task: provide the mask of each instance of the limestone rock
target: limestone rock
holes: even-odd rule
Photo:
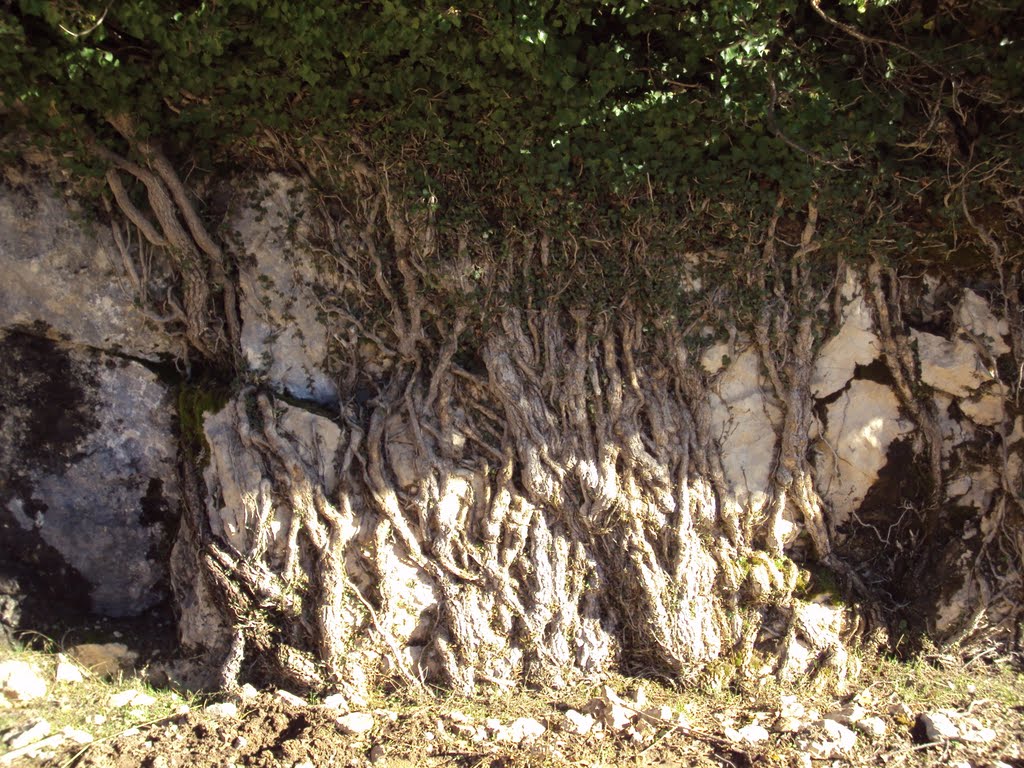
[[[14,659],[0,662],[0,696],[15,702],[26,702],[34,700],[46,695],[48,687],[46,682],[35,667],[28,662]]]
[[[340,729],[345,733],[356,735],[365,733],[373,729],[374,725],[374,717],[371,713],[357,712],[339,716],[336,721]]]
[[[847,756],[856,745],[857,738],[856,733],[845,726],[833,720],[826,719],[820,723],[824,731],[824,738],[813,742],[808,746],[808,751],[812,757],[820,759],[841,759]]]
[[[239,279],[241,290],[240,311],[242,323],[241,341],[243,352],[251,369],[265,376],[271,385],[298,398],[327,403],[337,401],[337,387],[325,370],[328,348],[327,330],[316,292],[319,269],[311,249],[303,245],[304,235],[301,222],[302,194],[296,183],[279,174],[270,174],[259,185],[255,195],[261,198],[257,206],[238,211],[231,224],[236,231],[243,256],[240,260]]]
[[[595,719],[590,715],[581,713],[573,709],[569,709],[564,714],[566,725],[566,730],[581,735],[587,735],[591,731],[595,724]]]
[[[307,705],[307,702],[298,696],[286,690],[277,690],[274,694],[275,698],[289,705],[297,707],[303,707]]]
[[[176,344],[168,334],[139,310],[123,259],[114,244],[109,228],[97,226],[92,229],[82,222],[82,211],[43,185],[30,185],[15,191],[0,184],[0,275],[0,328],[46,327],[48,335],[68,339],[79,345],[118,352],[152,360],[176,351]],[[157,264],[149,271],[153,295],[163,295],[167,282]]]
[[[238,706],[232,702],[221,702],[209,705],[205,707],[204,711],[211,716],[228,719],[234,718],[238,716]]]
[[[841,297],[844,302],[841,312],[840,330],[823,345],[816,360],[810,389],[815,398],[825,398],[842,389],[852,379],[857,365],[868,365],[879,357],[880,343],[873,330],[873,319],[870,308],[865,300],[857,273],[848,270],[845,282],[841,289]]]
[[[977,390],[981,385],[996,378],[982,362],[976,346],[971,342],[958,336],[951,341],[929,333],[913,330],[912,337],[916,343],[921,369],[921,380],[933,388],[957,397],[967,397]]]
[[[843,725],[849,726],[863,719],[867,716],[867,712],[862,706],[855,704],[851,704],[841,709],[825,714],[824,718],[837,722]]]
[[[781,413],[776,402],[766,394],[762,384],[759,355],[754,347],[750,346],[739,354],[721,374],[710,398],[712,409],[712,430],[720,445],[724,471],[728,482],[733,491],[732,502],[750,510],[749,514],[755,514],[763,508],[768,499],[769,475],[775,456],[774,428],[781,420]]]
[[[770,737],[769,731],[762,726],[755,724],[749,724],[738,729],[730,728],[724,728],[725,737],[734,742],[746,744],[756,744],[766,740]]]
[[[536,719],[532,718],[518,718],[507,726],[500,734],[498,738],[499,741],[506,741],[517,744],[532,741],[538,738],[546,732],[546,727]]]
[[[57,656],[57,663],[55,671],[55,682],[71,684],[79,683],[84,681],[84,671],[66,655],[60,652]]]
[[[959,400],[959,407],[967,417],[977,424],[985,426],[995,426],[1001,424],[1005,416],[1005,403],[1006,397],[1004,388],[1001,383],[997,383],[995,387],[991,386],[971,397]]]
[[[63,602],[69,603],[65,615],[88,611],[116,617],[137,615],[166,599],[166,556],[177,515],[175,408],[171,392],[152,371],[137,362],[57,344],[25,334],[10,334],[0,340],[0,398],[6,406],[0,417],[0,528],[20,557],[31,563],[36,593],[54,593],[54,611]]]
[[[930,742],[941,742],[955,739],[959,737],[960,731],[947,714],[940,712],[931,712],[918,715],[918,723],[923,728],[926,739]]]
[[[990,355],[996,357],[1011,351],[1004,338],[1009,335],[1009,326],[1005,319],[996,317],[987,301],[974,291],[966,288],[956,314],[956,319],[960,326],[971,333],[975,339],[985,346]]]
[[[69,648],[69,654],[79,664],[92,673],[101,676],[110,676],[129,671],[134,665],[139,655],[122,643],[106,643],[104,644],[80,644]]]
[[[855,723],[856,729],[876,740],[884,737],[887,732],[887,727],[885,722],[882,718],[875,716],[870,716],[859,720]]]
[[[83,745],[91,743],[96,739],[89,733],[69,726],[62,729],[60,732],[63,737],[79,745]]]
[[[349,708],[348,701],[344,694],[338,693],[326,696],[322,703],[323,707],[341,712],[348,712]]]
[[[895,439],[910,432],[913,426],[901,417],[897,398],[890,388],[872,381],[856,380],[827,408],[826,441],[829,447],[821,451],[818,456],[819,472],[817,483],[819,491],[831,504],[835,513],[834,526],[845,522],[861,503],[886,463],[888,449]]]
[[[24,727],[16,729],[11,733],[10,738],[5,737],[5,741],[10,750],[18,750],[41,740],[50,735],[51,731],[51,725],[46,719],[39,719],[33,721]]]

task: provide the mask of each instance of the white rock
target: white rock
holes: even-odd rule
[[[238,706],[232,702],[221,702],[206,706],[204,711],[211,716],[226,718],[234,718],[238,716]]]
[[[62,729],[61,733],[64,737],[77,744],[82,745],[88,744],[94,741],[94,737],[89,733],[69,726]]]
[[[568,730],[579,735],[587,735],[591,730],[596,722],[591,715],[581,713],[573,709],[570,709],[566,711],[564,716],[567,724],[566,730]]]
[[[806,713],[805,706],[799,701],[795,695],[784,695],[780,697],[780,703],[779,716],[785,718],[803,718]]]
[[[965,415],[977,424],[985,426],[993,426],[1001,424],[1005,416],[1005,395],[1000,385],[994,388],[989,388],[970,398],[964,398],[959,401],[960,408]]]
[[[912,425],[900,417],[900,406],[895,394],[890,388],[872,381],[854,380],[849,386],[827,409],[826,441],[829,447],[818,454],[818,490],[832,504],[835,524],[843,523],[858,509],[886,463],[888,449],[895,439],[912,431]]]
[[[912,330],[912,336],[917,345],[917,350],[921,368],[921,380],[932,388],[959,397],[969,396],[982,384],[995,378],[982,361],[974,344],[959,337],[950,340],[928,333]]]
[[[988,743],[994,741],[997,736],[995,729],[987,727],[982,727],[978,728],[965,728],[960,731],[960,740],[971,743]]]
[[[738,355],[721,374],[710,397],[713,433],[721,448],[723,467],[728,485],[733,491],[724,502],[747,510],[743,514],[757,514],[768,501],[771,468],[775,459],[775,442],[764,437],[773,434],[775,425],[781,422],[781,412],[775,400],[766,394],[762,381],[760,356],[754,347],[750,346]]]
[[[97,726],[102,725],[107,722],[107,716],[100,714],[94,714],[86,717],[86,722]]]
[[[108,702],[109,706],[116,708],[121,708],[133,704],[136,697],[141,694],[135,689],[126,689],[126,690],[113,694],[109,697]]]
[[[316,294],[324,275],[317,270],[313,253],[303,241],[308,228],[301,222],[302,196],[295,182],[279,174],[271,174],[261,181],[257,194],[264,196],[257,208],[247,208],[236,213],[231,225],[238,233],[246,258],[239,259],[240,311],[242,324],[241,347],[250,368],[267,377],[272,386],[299,398],[330,402],[337,398],[337,386],[325,370],[328,347],[328,334]]]
[[[303,707],[307,705],[306,701],[298,696],[286,690],[277,690],[274,695],[278,699],[292,706]]]
[[[880,717],[874,716],[869,716],[859,720],[855,724],[856,728],[875,740],[883,737],[887,734],[887,727],[885,722]]]
[[[43,718],[32,722],[25,727],[17,730],[8,738],[4,737],[8,747],[12,750],[20,749],[39,741],[50,735],[51,731],[51,724]]]
[[[248,683],[244,683],[238,690],[236,694],[240,700],[245,701],[251,700],[255,698],[259,695],[259,691],[252,685]]]
[[[0,664],[0,694],[7,699],[17,702],[26,702],[45,696],[47,692],[47,683],[33,665],[25,661],[17,660],[8,660]]]
[[[322,703],[323,707],[341,712],[348,712],[349,708],[347,699],[342,693],[336,693],[325,697]]]
[[[60,652],[57,656],[57,663],[55,673],[55,681],[59,683],[76,684],[84,681],[84,672],[78,665],[71,661],[69,657]]]
[[[853,704],[836,711],[830,712],[824,715],[825,719],[833,720],[847,726],[857,722],[867,716],[867,711],[860,705]]]
[[[468,724],[472,722],[471,718],[459,710],[455,710],[451,712],[446,716],[451,723]]]
[[[781,716],[775,720],[772,726],[773,731],[781,733],[797,733],[805,729],[806,725],[804,721],[798,718],[785,716]]]
[[[129,650],[124,643],[106,643],[104,644],[80,644],[69,649],[69,654],[82,666],[94,674],[101,676],[113,675],[130,670],[138,658],[138,654]]]
[[[534,718],[518,718],[506,727],[497,739],[500,741],[506,741],[518,744],[534,740],[538,738],[545,733],[546,727]]]
[[[969,289],[965,289],[961,303],[958,308],[956,318],[961,327],[967,330],[983,344],[991,355],[997,357],[1010,351],[1010,347],[1006,344],[1004,337],[1009,335],[1009,326],[1005,319],[997,318],[986,301],[977,293]]]
[[[960,735],[960,731],[952,721],[949,716],[941,712],[932,712],[919,715],[918,720],[923,727],[928,741],[933,742],[940,742],[955,739]]]
[[[847,275],[845,284],[842,289],[842,297],[846,302],[841,311],[841,324],[839,332],[823,345],[816,360],[811,385],[811,391],[814,397],[821,399],[833,394],[843,388],[852,379],[857,365],[866,365],[878,358],[881,344],[873,331],[873,318],[869,307],[862,294],[857,273],[850,271]]]
[[[750,744],[755,744],[768,739],[771,736],[767,729],[757,724],[749,724],[738,729],[730,728],[724,728],[725,737],[734,742]]]
[[[363,712],[345,714],[337,718],[336,722],[341,730],[345,733],[357,735],[365,733],[373,729],[374,725],[374,718],[372,714]]]
[[[845,726],[833,720],[826,719],[820,722],[825,732],[825,739],[812,743],[808,750],[812,756],[821,759],[840,759],[847,755],[856,745],[856,734]]]

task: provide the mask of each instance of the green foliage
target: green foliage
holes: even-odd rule
[[[104,118],[122,112],[202,169],[249,159],[266,131],[288,135],[298,149],[316,144],[338,161],[350,154],[355,136],[393,180],[450,227],[467,222],[476,233],[543,230],[609,244],[606,255],[537,279],[536,285],[558,285],[560,301],[583,299],[613,306],[628,296],[676,312],[686,299],[677,291],[681,251],[736,240],[735,222],[766,222],[781,192],[793,211],[816,193],[831,243],[848,253],[899,253],[925,242],[942,254],[962,229],[961,196],[977,209],[1019,192],[1024,91],[1024,14],[1018,4],[956,0],[930,12],[911,2],[840,0],[814,5],[793,0],[674,0],[652,3],[635,0],[517,0],[404,3],[397,0],[124,0],[9,0],[0,7],[0,120],[7,129],[20,122],[86,169],[89,141],[119,142]],[[620,256],[638,221],[658,222],[669,236],[643,248],[642,264]]]

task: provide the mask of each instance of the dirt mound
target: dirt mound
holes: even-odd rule
[[[240,765],[262,768],[311,764],[319,767],[344,766],[364,761],[370,746],[365,738],[346,733],[338,723],[338,712],[314,707],[295,708],[266,695],[239,706],[237,718],[213,715],[201,710],[180,715],[90,748],[79,765],[85,768],[185,768],[196,765]]]

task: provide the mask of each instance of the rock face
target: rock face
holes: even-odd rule
[[[444,681],[467,692],[482,682],[504,688],[525,680],[555,685],[629,661],[682,678],[727,679],[723,658],[751,658],[760,672],[796,682],[823,657],[844,663],[847,608],[798,589],[801,568],[838,569],[884,591],[941,577],[941,588],[902,594],[918,625],[942,639],[959,639],[983,618],[1004,629],[1021,611],[995,582],[1011,565],[999,559],[1021,513],[1024,428],[1014,396],[1013,329],[986,296],[942,278],[888,295],[871,271],[840,266],[832,289],[815,298],[819,324],[795,343],[793,328],[729,329],[728,343],[706,344],[721,328],[698,330],[699,351],[677,334],[657,338],[647,326],[543,310],[507,311],[483,338],[467,338],[463,317],[438,317],[402,254],[423,246],[409,233],[354,255],[336,232],[324,239],[300,183],[275,173],[256,181],[251,206],[230,208],[217,236],[231,256],[224,272],[237,282],[241,326],[236,370],[218,371],[225,396],[186,432],[173,399],[188,374],[159,366],[181,345],[136,305],[168,289],[172,272],[124,231],[79,226],[73,206],[37,189],[0,192],[0,334],[0,621],[12,625],[36,603],[59,598],[113,617],[139,614],[163,599],[172,580],[183,645],[207,649],[216,662],[255,653],[291,672],[298,693],[325,668],[352,707],[373,675]],[[239,636],[247,610],[273,618],[273,631]],[[821,743],[824,756],[847,736],[839,731]],[[200,306],[219,312],[215,285]]]
[[[150,370],[139,363],[63,345],[24,334],[13,333],[0,340],[0,395],[5,405],[0,426],[3,439],[0,448],[0,519],[4,540],[3,560],[10,565],[54,569],[67,575],[72,590],[77,576],[94,610],[113,617],[139,614],[166,597],[167,555],[176,512],[174,409],[169,391]]]
[[[856,380],[828,407],[826,441],[830,449],[821,454],[822,477],[827,479],[821,489],[822,495],[832,503],[835,526],[844,523],[861,504],[886,463],[888,449],[895,439],[910,432],[913,426],[901,417],[897,399],[891,388],[871,381]]]
[[[324,369],[328,351],[326,319],[317,297],[318,267],[312,249],[304,243],[306,232],[303,224],[302,189],[280,174],[272,174],[261,182],[255,192],[259,203],[238,212],[231,225],[235,229],[242,252],[239,276],[241,289],[242,349],[249,366],[269,381],[271,385],[298,398],[330,403],[337,400],[337,386]]]
[[[116,351],[153,360],[178,351],[171,338],[136,306],[136,293],[126,265],[113,240],[110,230],[99,223],[83,224],[81,211],[43,186],[14,190],[0,186],[0,313],[0,328],[45,326],[49,333],[84,346]],[[140,281],[148,276],[154,285],[146,288],[159,291],[162,282],[159,270],[140,263],[132,267]]]

